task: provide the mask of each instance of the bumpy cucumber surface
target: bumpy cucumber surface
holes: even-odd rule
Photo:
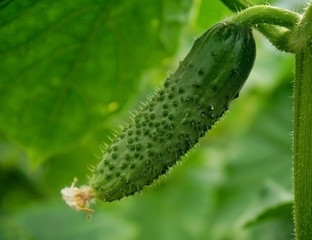
[[[253,66],[255,57],[255,44],[252,34],[251,29],[236,23],[222,22],[209,29],[200,37],[195,42],[190,52],[180,64],[176,72],[165,81],[162,89],[156,93],[152,99],[135,116],[132,123],[122,131],[104,153],[100,162],[94,171],[90,184],[95,197],[104,201],[112,201],[131,195],[140,190],[146,185],[150,184],[161,175],[165,174],[167,170],[183,157],[197,143],[228,108],[230,101],[237,97]]]

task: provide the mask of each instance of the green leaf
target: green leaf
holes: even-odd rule
[[[137,93],[142,72],[176,49],[180,30],[187,20],[191,1],[187,0],[177,2],[167,1],[117,1],[81,0],[49,1],[30,0],[26,1],[14,1],[0,12],[0,70],[1,74],[0,91],[1,110],[0,115],[0,129],[8,139],[12,140],[25,148],[29,155],[33,165],[38,165],[49,157],[72,147],[84,139],[91,136],[102,129],[110,115],[119,110]],[[165,34],[173,29],[172,35]]]
[[[61,205],[59,201],[57,202],[44,202],[43,204],[30,207],[27,210],[21,211],[12,217],[4,216],[0,217],[0,225],[1,239],[9,240],[22,239],[29,240],[36,239],[55,240],[53,239],[64,240],[72,239],[79,240],[92,239],[96,240],[105,239],[118,239],[122,240],[133,239],[137,234],[136,226],[119,218],[110,212],[95,214],[92,219],[88,220],[85,214],[82,213],[78,214],[70,209],[65,205]]]
[[[285,219],[292,223],[292,216],[293,196],[290,192],[284,189],[275,182],[269,181],[264,187],[259,197],[253,204],[254,205],[248,213],[249,214],[248,218],[246,215],[246,221],[243,225],[246,227],[251,227],[260,223],[273,219],[277,220],[278,219]]]

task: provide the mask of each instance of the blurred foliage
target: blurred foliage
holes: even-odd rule
[[[292,172],[291,151],[293,56],[277,52],[260,34],[255,33],[258,53],[254,69],[239,99],[232,103],[230,112],[210,131],[195,150],[191,151],[180,166],[174,167],[171,173],[154,187],[145,189],[143,193],[112,203],[98,203],[93,218],[88,221],[83,213],[78,213],[67,207],[60,197],[60,189],[71,182],[76,175],[82,183],[87,182],[88,164],[95,165],[100,154],[99,144],[107,142],[115,129],[129,120],[129,112],[137,107],[155,88],[160,86],[168,71],[173,71],[190,48],[194,38],[210,26],[232,13],[218,1],[192,0],[104,0],[48,1],[28,0],[21,1],[5,0],[0,2],[0,234],[0,240],[60,239],[163,239],[260,240],[291,239],[293,229],[291,216],[292,198]],[[300,11],[304,1],[269,1],[276,5]]]

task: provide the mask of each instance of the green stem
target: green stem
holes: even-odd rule
[[[294,190],[294,215],[296,238],[298,240],[305,240],[312,239],[312,41],[312,3],[307,10],[301,22],[293,35],[294,41],[293,40],[296,57],[296,65],[294,107]]]
[[[254,26],[261,23],[276,25],[291,29],[298,23],[300,19],[300,15],[296,13],[280,8],[270,6],[262,5],[254,6],[241,11],[229,18],[233,21],[241,23],[245,25]]]
[[[278,50],[287,52],[291,53],[295,52],[294,51],[291,44],[289,39],[291,34],[291,30],[281,28],[281,27],[269,25],[261,24],[260,24],[255,28],[264,35]]]
[[[272,44],[278,49],[282,51],[289,52],[293,52],[293,48],[292,50],[291,45],[289,42],[289,36],[291,31],[287,29],[282,28],[278,26],[275,26],[263,24],[257,24],[255,27],[258,31],[262,33],[265,37],[269,39]],[[256,5],[255,3],[254,3],[250,0],[219,0],[222,2],[231,10],[234,12],[240,11]],[[301,17],[298,14],[299,18]]]

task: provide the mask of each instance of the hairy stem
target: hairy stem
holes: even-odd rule
[[[287,29],[277,26],[273,26],[265,24],[260,24],[255,25],[254,27],[260,32],[267,38],[268,38],[273,45],[278,49],[282,51],[289,52],[293,52],[292,46],[289,42],[289,36],[291,35],[291,31]],[[251,7],[256,5],[250,0],[219,0],[221,1],[231,10],[234,12],[237,12]],[[296,16],[300,19],[300,14]]]
[[[270,6],[262,5],[257,5],[259,6],[254,6],[241,11],[236,14],[230,18],[233,21],[239,22],[245,25],[253,26],[257,24],[263,23],[281,26],[287,28],[292,28],[300,21],[300,16],[296,13],[280,8]]]
[[[294,205],[294,215],[296,238],[298,240],[305,240],[312,239],[312,41],[312,3],[307,10],[301,22],[293,35],[293,41],[296,58],[296,67],[294,115],[294,192],[295,196]]]

